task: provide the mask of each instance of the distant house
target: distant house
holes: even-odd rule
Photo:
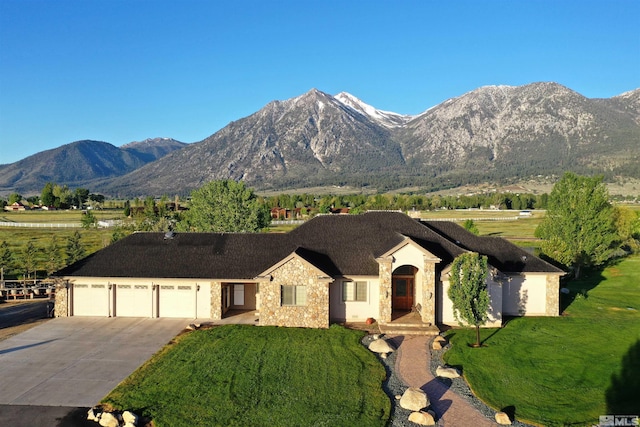
[[[30,207],[20,202],[14,202],[13,204],[9,205],[8,205],[4,207],[5,211],[21,211],[30,210]]]
[[[389,325],[399,314],[415,312],[424,325],[456,325],[451,302],[447,295],[450,266],[455,257],[469,250],[487,255],[490,264],[487,280],[491,301],[489,326],[500,326],[505,316],[559,316],[559,279],[563,271],[498,237],[479,237],[450,222],[422,222],[396,212],[371,212],[361,215],[324,215],[316,217],[290,232],[281,234],[217,233],[135,233],[56,273],[66,285],[57,291],[56,316],[113,316],[202,318],[221,319],[231,309],[254,310],[259,325],[270,325],[325,328],[332,322],[356,322],[374,318],[382,325]]]

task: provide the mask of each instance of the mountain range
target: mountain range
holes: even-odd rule
[[[432,189],[489,181],[504,182],[539,175],[560,174],[568,169],[578,173],[640,178],[640,88],[606,99],[589,99],[557,83],[533,83],[525,86],[487,86],[448,100],[415,116],[379,110],[344,92],[333,96],[315,89],[290,100],[271,102],[254,114],[231,123],[202,141],[188,145],[169,139],[157,139],[134,143],[118,148],[106,143],[82,141],[36,154],[13,164],[0,166],[0,191],[39,192],[47,181],[85,187],[107,195],[123,197],[186,193],[213,179],[240,179],[258,190],[301,188],[314,186],[345,185],[383,190],[411,186]]]

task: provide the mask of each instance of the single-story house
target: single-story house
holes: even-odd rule
[[[369,212],[361,215],[324,215],[315,217],[288,233],[135,233],[63,269],[56,274],[60,284],[56,294],[56,316],[117,316],[198,318],[221,319],[231,309],[255,310],[259,325],[327,328],[331,322],[362,322],[369,318],[376,319],[381,325],[390,324],[398,313],[414,312],[425,325],[457,325],[447,291],[449,284],[448,272],[455,257],[467,251],[488,255],[489,268],[487,279],[491,302],[489,325],[501,325],[505,316],[559,316],[559,279],[563,271],[501,238],[476,236],[453,222],[419,221],[399,212]]]

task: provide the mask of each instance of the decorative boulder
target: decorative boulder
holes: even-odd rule
[[[100,415],[100,411],[96,410],[93,408],[92,408],[88,410],[87,415],[87,420],[96,422],[99,421]]]
[[[510,425],[512,424],[511,420],[507,414],[503,412],[499,412],[495,414],[495,419],[498,424],[503,425]]]
[[[119,425],[119,421],[117,417],[112,413],[108,412],[104,412],[100,418],[99,422],[100,426],[105,427],[118,427]]]
[[[400,406],[405,409],[413,411],[419,411],[424,408],[428,407],[430,404],[427,394],[422,390],[418,388],[414,387],[410,387],[405,391],[400,400]]]
[[[432,349],[435,350],[441,350],[443,347],[442,343],[443,342],[434,340],[432,343]]]
[[[417,411],[411,413],[408,419],[409,421],[419,425],[432,426],[436,425],[435,419],[431,412]]]
[[[389,353],[394,351],[394,349],[383,339],[379,339],[372,341],[369,345],[369,350],[376,353]]]
[[[138,421],[138,416],[134,413],[130,411],[124,411],[122,414],[122,418],[125,423],[136,425]]]
[[[457,369],[453,368],[445,368],[441,366],[438,366],[436,370],[436,376],[444,378],[449,378],[451,379],[460,377],[460,374]]]

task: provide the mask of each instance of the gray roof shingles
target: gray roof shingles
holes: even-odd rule
[[[421,223],[401,213],[387,212],[370,212],[362,215],[318,216],[286,234],[212,233],[178,233],[166,240],[163,233],[135,233],[57,272],[56,276],[167,278],[191,278],[239,280],[251,280],[292,253],[296,252],[331,276],[350,275],[378,275],[377,258],[408,237],[427,250],[442,259],[441,265],[446,265],[466,249],[488,254],[492,265],[505,272],[562,272],[549,264],[525,252],[503,239],[475,236],[453,223]]]

